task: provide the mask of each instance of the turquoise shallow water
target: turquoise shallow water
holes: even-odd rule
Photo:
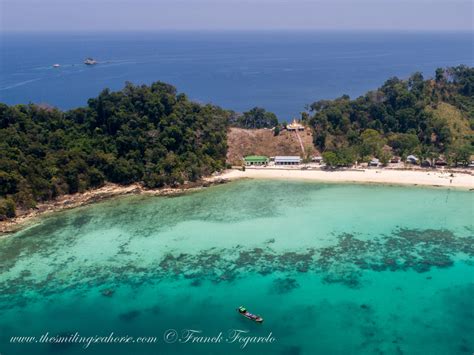
[[[131,196],[52,215],[33,226],[0,241],[0,354],[263,354],[471,354],[474,350],[474,239],[472,233],[473,202],[472,193],[465,191],[381,186],[345,185],[276,181],[240,181],[172,198]],[[87,350],[76,344],[11,344],[11,336],[40,336],[48,331],[49,335],[78,333],[83,336],[107,335],[156,336],[155,344],[92,344]],[[167,329],[176,329],[181,340],[186,329],[200,330],[204,336],[215,336],[222,332],[224,338],[216,344],[165,343],[164,334]],[[248,330],[247,336],[273,336],[274,342],[241,344],[228,343],[230,329]],[[234,309],[241,304],[264,316],[265,322],[259,326],[240,317]]]

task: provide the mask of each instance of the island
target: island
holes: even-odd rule
[[[315,101],[300,117],[289,124],[262,108],[256,107],[241,114],[209,104],[205,105],[193,102],[169,84],[157,82],[149,86],[127,83],[123,90],[115,92],[105,89],[99,96],[88,101],[87,106],[65,111],[42,105],[29,104],[10,106],[0,103],[0,220],[7,221],[17,216],[30,215],[39,210],[51,210],[44,205],[71,200],[66,196],[74,196],[81,202],[81,194],[99,191],[98,195],[113,195],[135,191],[192,188],[224,178],[234,179],[244,177],[298,179],[311,179],[321,181],[394,183],[473,188],[470,168],[473,150],[474,100],[474,68],[462,66],[436,70],[434,77],[426,79],[418,72],[405,79],[389,78],[382,87],[353,100],[346,96],[331,100]],[[276,156],[293,156],[297,166],[287,167],[285,171],[262,167],[258,170],[245,169],[244,157],[249,155],[268,156],[269,161]],[[308,169],[298,162],[311,164],[317,159],[320,169]],[[400,169],[389,169],[392,162],[399,164]],[[378,170],[363,170],[375,165]],[[70,202],[60,206],[77,205]],[[239,170],[224,172],[233,167]]]

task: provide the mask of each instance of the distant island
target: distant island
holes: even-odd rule
[[[100,187],[107,183],[126,185],[137,183],[146,188],[176,187],[188,182],[195,182],[229,166],[232,162],[227,159],[229,129],[269,129],[269,137],[283,135],[288,126],[287,122],[279,121],[274,114],[258,107],[242,114],[210,105],[204,105],[193,102],[170,85],[158,81],[150,86],[137,86],[127,83],[123,90],[116,92],[105,90],[96,98],[90,99],[87,106],[63,112],[55,108],[33,104],[9,106],[0,103],[0,220],[15,217],[17,207],[24,210],[57,197]],[[434,79],[424,79],[421,73],[415,73],[407,81],[392,77],[380,88],[351,101],[347,95],[336,99],[313,102],[299,120],[311,133],[309,152],[320,152],[327,167],[349,166],[356,162],[367,162],[376,157],[384,166],[396,155],[403,161],[410,155],[416,155],[420,162],[442,160],[448,165],[468,165],[473,152],[474,104],[474,68],[460,66],[436,70]],[[237,145],[240,135],[230,141]]]

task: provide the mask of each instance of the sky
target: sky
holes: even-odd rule
[[[0,0],[0,31],[79,31],[168,30],[350,30],[403,30],[474,31],[474,0]]]

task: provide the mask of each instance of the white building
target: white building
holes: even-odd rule
[[[292,123],[288,124],[286,127],[287,130],[290,131],[304,131],[305,127],[301,124],[295,119],[293,119]]]
[[[302,159],[298,156],[276,156],[275,159],[275,165],[297,165],[301,164]]]

